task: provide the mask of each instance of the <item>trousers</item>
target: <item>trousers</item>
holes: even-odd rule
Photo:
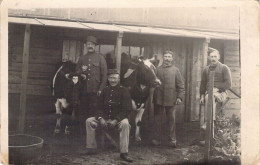
[[[227,92],[219,92],[216,90],[214,90],[213,93],[213,98],[214,96],[213,103],[213,108],[212,106],[213,110],[212,109],[213,117],[213,122],[216,118],[216,113],[218,113],[219,108],[217,107],[218,103],[223,103],[227,98]],[[204,131],[206,128],[206,123],[208,119],[208,112],[207,108],[208,104],[208,94],[205,95],[205,99],[204,114],[203,112],[204,116],[203,118],[203,116],[201,117],[202,119],[201,123],[201,127]]]
[[[175,117],[176,111],[174,106],[167,106],[155,105],[154,108],[154,130],[156,130],[155,139],[161,141],[162,141],[162,137],[163,133],[162,130],[163,114],[165,109],[166,117],[166,131],[168,138],[169,142],[172,143],[176,143],[176,136],[175,132],[176,128],[175,123]]]
[[[116,127],[119,132],[120,142],[120,153],[128,153],[129,139],[130,129],[131,127],[127,118],[124,119],[117,123]],[[86,140],[86,148],[96,149],[97,148],[96,137],[96,130],[100,123],[95,117],[91,117],[86,120],[86,135],[87,133]]]

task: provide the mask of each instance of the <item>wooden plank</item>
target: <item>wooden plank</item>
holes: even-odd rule
[[[186,79],[185,86],[186,90],[185,95],[185,120],[186,122],[190,120],[190,116],[191,102],[191,97],[190,93],[191,93],[190,87],[191,83],[191,77],[192,61],[192,45],[189,45],[188,48],[187,52],[188,52],[187,56],[186,65],[187,69],[186,70]]]
[[[30,72],[47,72],[54,73],[55,71],[55,67],[54,65],[38,64],[29,64],[29,68],[28,68]],[[22,69],[22,63],[12,63],[10,67],[9,65],[9,71],[21,71]]]
[[[49,84],[47,85],[49,85],[51,80],[53,76],[53,73],[41,73],[33,72],[29,72],[28,75],[28,83],[30,83],[30,81],[37,80],[43,80],[47,83],[48,80]],[[8,74],[8,79],[18,79],[18,78],[21,79],[22,75],[22,73],[18,71],[19,72],[15,71],[9,71]],[[17,81],[19,80],[15,80]]]
[[[79,41],[77,41],[76,50],[75,62],[77,63],[80,56],[83,55],[82,50],[83,43]]]
[[[32,54],[30,54],[29,60],[29,64],[56,64],[61,61],[61,56],[53,56],[49,55],[43,56],[36,56]],[[22,56],[21,56],[18,54],[12,54],[12,62],[14,62],[21,63],[22,61]]]
[[[27,85],[32,85],[30,84],[37,85],[42,85],[46,86],[50,85],[50,81],[49,80],[33,79],[28,78]],[[17,76],[9,76],[8,81],[8,83],[13,84],[20,84],[22,79],[21,77]]]
[[[70,43],[69,40],[64,40],[63,43],[62,60],[63,61],[69,60],[69,55],[70,51],[69,53],[70,49],[69,51],[70,47]]]
[[[25,28],[24,46],[23,55],[22,75],[21,85],[20,102],[19,122],[19,132],[22,133],[24,132],[25,118],[26,107],[26,103],[27,79],[29,63],[29,58],[30,40],[30,35],[31,33],[30,26],[28,23]]]
[[[226,104],[225,109],[226,110],[240,110],[241,108],[241,99],[237,98],[235,99],[230,99],[228,103]]]
[[[230,67],[240,67],[240,65],[239,61],[231,59],[226,59],[224,60],[224,64],[225,64]]]
[[[29,53],[36,56],[40,56],[40,55],[44,56],[49,55],[56,56],[60,56],[61,54],[60,50],[55,49],[41,48],[30,48],[30,52]],[[14,47],[13,49],[13,53],[15,54],[19,54],[22,55],[23,49],[23,47]]]
[[[231,66],[229,67],[231,71],[231,74],[236,73],[241,73],[241,69],[242,68],[238,67]]]
[[[51,96],[51,91],[49,87],[48,86],[32,85],[27,85],[27,95],[32,95],[47,96]],[[11,93],[15,94],[13,93],[21,93],[21,85],[19,84],[8,84],[8,90],[9,88],[8,92],[9,94]]]
[[[77,44],[75,40],[70,40],[69,43],[69,60],[75,62],[76,62],[76,44]]]
[[[200,78],[201,76],[201,67],[200,61],[201,63],[200,54],[200,47],[202,44],[203,43],[199,40],[194,40],[193,43],[192,60],[191,80],[190,85],[191,88],[190,92],[191,98],[190,103],[191,101],[190,112],[190,119],[191,121],[200,119],[199,118],[199,101],[195,98],[199,97],[199,93],[196,92],[196,88],[198,87],[197,79],[202,79]]]
[[[122,54],[121,50],[122,44],[123,32],[119,32],[117,38],[116,53],[115,51],[116,55],[116,67],[119,72],[120,72],[121,64],[121,52]]]
[[[208,85],[209,83],[208,92],[208,101],[206,109],[208,113],[207,112],[206,134],[205,143],[205,147],[204,156],[205,162],[209,162],[210,157],[211,143],[212,138],[213,116],[213,93],[214,81],[214,77],[215,71],[210,71],[209,74],[209,80]]]

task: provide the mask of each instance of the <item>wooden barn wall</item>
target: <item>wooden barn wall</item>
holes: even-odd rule
[[[232,89],[238,93],[240,96],[241,94],[241,71],[240,54],[239,41],[225,41],[224,44],[224,63],[228,66],[230,67],[232,75]],[[234,95],[233,93],[229,92],[230,101],[228,102],[225,108],[225,114],[228,116],[235,114],[240,117],[241,103],[241,99]]]
[[[191,57],[192,55],[192,42],[189,41],[182,38],[176,39],[165,37],[155,37],[149,39],[150,43],[149,45],[145,47],[145,51],[144,52],[146,57],[151,57],[156,55],[160,61],[160,65],[162,62],[162,57],[163,51],[167,49],[170,50],[174,51],[176,54],[174,64],[180,71],[184,79],[185,87],[186,89],[187,87],[187,83],[186,83],[188,78],[187,76],[186,63],[187,58]],[[188,113],[186,107],[185,109],[186,97],[189,92],[189,91],[186,90],[186,94],[184,100],[182,104],[176,106],[176,122],[180,123],[184,121],[185,119],[185,114]],[[153,106],[151,106],[149,110],[149,117],[151,121],[153,118]]]
[[[49,86],[50,86],[51,79],[55,71],[55,65],[61,61],[62,44],[62,40],[59,36],[59,29],[33,26],[31,28],[30,50],[29,53],[29,69],[27,85],[26,116],[26,121],[30,120],[30,114],[43,111],[52,111],[54,114],[54,106]],[[18,123],[20,98],[20,94],[22,71],[22,63],[23,53],[24,39],[25,25],[13,24],[9,24],[9,33],[8,31],[9,39],[9,50],[8,54],[9,62],[8,68],[9,98],[9,128],[10,132],[17,130]]]

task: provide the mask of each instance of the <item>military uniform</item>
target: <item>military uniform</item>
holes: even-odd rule
[[[154,111],[155,119],[154,126],[156,130],[162,130],[162,125],[161,127],[162,121],[162,117],[164,109],[165,109],[166,113],[166,119],[169,139],[170,143],[176,144],[175,125],[175,108],[174,108],[177,98],[179,98],[183,101],[184,93],[184,84],[183,79],[179,70],[179,69],[172,65],[172,64],[167,66],[163,64],[162,66],[158,67],[156,75],[160,80],[162,83],[159,87],[155,88],[153,99],[154,106],[155,104]],[[158,136],[162,134],[161,132],[161,134],[157,134],[157,138],[156,136],[155,139],[159,139],[159,137],[161,141],[161,137]]]
[[[80,109],[80,119],[81,125],[84,125],[84,123],[87,117],[95,115],[98,108],[97,105],[97,92],[102,90],[105,86],[107,81],[107,65],[105,60],[103,56],[95,52],[91,53],[88,53],[80,57],[77,64],[77,73],[86,75],[86,78],[81,101]],[[82,65],[86,65],[87,69],[83,71],[82,69]]]
[[[127,153],[128,151],[129,140],[130,126],[128,119],[129,114],[132,108],[131,98],[128,89],[119,85],[118,85],[114,87],[111,86],[104,88],[100,96],[99,101],[99,112],[95,116],[91,117],[86,120],[86,127],[87,135],[86,142],[87,146],[85,147],[92,149],[97,147],[97,145],[95,139],[95,131],[99,124],[99,122],[98,118],[102,117],[103,119],[108,120],[112,120],[116,119],[118,122],[116,126],[118,130],[120,133],[120,153]]]

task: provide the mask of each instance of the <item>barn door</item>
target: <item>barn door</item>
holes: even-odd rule
[[[74,40],[65,40],[64,39],[63,44],[62,61],[66,61],[69,60],[75,63],[77,63],[78,59],[83,53],[84,49],[84,45],[83,42]]]

